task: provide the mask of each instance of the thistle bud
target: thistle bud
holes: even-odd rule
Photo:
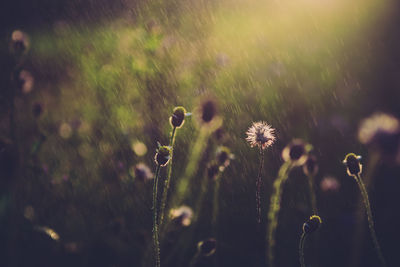
[[[162,167],[166,166],[168,163],[171,157],[171,148],[168,146],[160,146],[157,150],[156,152],[155,159],[156,164],[161,166]]]
[[[187,113],[184,107],[180,106],[174,108],[172,116],[170,118],[170,123],[172,126],[173,127],[179,128],[183,125],[185,117]]]
[[[348,153],[350,154],[347,154],[343,162],[346,166],[347,168],[347,172],[349,176],[355,176],[361,174],[362,170],[362,166],[360,162],[361,156],[358,156],[353,153]]]
[[[306,234],[308,234],[316,231],[320,226],[322,222],[321,218],[320,217],[316,215],[312,215],[309,219],[309,220],[304,223],[303,226],[303,232]]]

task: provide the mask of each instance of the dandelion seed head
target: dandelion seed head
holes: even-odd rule
[[[361,156],[358,156],[353,153],[348,153],[350,154],[347,154],[343,162],[346,165],[347,169],[347,174],[350,176],[355,176],[361,174],[362,170],[362,166],[360,162]]]
[[[246,133],[247,135],[246,139],[249,143],[251,147],[259,146],[261,149],[265,149],[270,146],[274,143],[276,139],[275,134],[275,129],[271,127],[268,123],[261,121],[257,122],[254,122],[250,128],[248,129]]]
[[[170,218],[175,221],[181,225],[186,227],[190,225],[193,217],[193,211],[190,207],[186,206],[181,206],[173,210],[172,208],[170,211]]]

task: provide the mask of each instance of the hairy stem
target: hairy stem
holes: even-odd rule
[[[157,164],[153,188],[153,236],[154,250],[156,265],[156,267],[160,267],[160,257],[159,238],[158,228],[157,213],[157,193],[158,182],[160,170],[160,166],[158,165]]]
[[[163,223],[165,213],[165,209],[168,198],[168,193],[170,185],[171,176],[172,172],[173,150],[174,142],[175,144],[176,127],[173,127],[171,134],[169,146],[171,147],[171,152],[170,157],[171,155],[170,161],[167,168],[167,177],[164,183],[161,206],[160,211],[160,219],[159,224],[162,225]]]
[[[367,191],[363,182],[361,179],[361,177],[358,173],[355,177],[354,175],[355,180],[356,180],[362,195],[363,200],[366,210],[371,237],[376,251],[381,262],[382,266],[387,267],[386,262],[384,258],[378,241],[374,227],[374,223],[371,209]]]
[[[256,182],[256,203],[257,221],[259,225],[261,222],[261,194],[262,178],[261,176],[263,167],[264,157],[264,151],[261,147],[260,150],[260,162],[259,169]]]

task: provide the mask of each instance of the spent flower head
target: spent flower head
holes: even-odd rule
[[[159,146],[158,149],[156,151],[155,158],[154,158],[157,165],[159,165],[162,167],[166,166],[170,160],[171,156],[171,147],[167,146],[162,146],[159,144],[157,145]]]
[[[322,222],[321,218],[320,217],[316,215],[312,215],[303,225],[303,232],[307,234],[311,233],[317,230],[320,226]]]
[[[362,170],[362,166],[360,162],[361,158],[361,156],[357,156],[357,155],[353,153],[348,153],[343,161],[343,164],[345,164],[347,168],[347,174],[350,176],[355,176],[361,174]]]
[[[273,128],[267,123],[263,121],[258,121],[260,122],[253,122],[252,126],[248,129],[246,133],[247,135],[246,139],[249,143],[251,147],[255,147],[256,146],[260,147],[260,149],[265,149],[273,144],[276,139],[275,134],[275,129]]]
[[[311,145],[304,142],[303,140],[299,139],[294,139],[283,149],[282,154],[282,158],[287,162],[291,161],[295,166],[301,166],[305,163],[306,163],[308,156],[308,152],[312,149]]]
[[[190,114],[191,113],[187,113],[185,108],[181,106],[179,106],[174,108],[172,116],[170,118],[170,123],[172,127],[181,128],[184,123],[185,116],[189,116]]]

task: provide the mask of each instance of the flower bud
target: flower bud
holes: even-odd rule
[[[168,146],[160,146],[157,150],[155,157],[155,160],[156,164],[161,166],[162,167],[166,166],[168,163],[171,157],[171,148]]]
[[[186,111],[184,107],[180,106],[174,108],[172,116],[170,118],[170,123],[172,126],[173,127],[179,128],[183,125],[185,116],[186,116]]]
[[[320,217],[316,215],[312,215],[309,219],[309,220],[304,223],[303,226],[303,232],[306,234],[308,234],[316,231],[320,226],[322,222],[321,218]]]
[[[347,154],[343,162],[346,166],[347,168],[347,172],[349,176],[355,176],[361,174],[362,170],[362,166],[360,163],[360,161],[361,157],[354,154],[354,153],[351,153]]]

